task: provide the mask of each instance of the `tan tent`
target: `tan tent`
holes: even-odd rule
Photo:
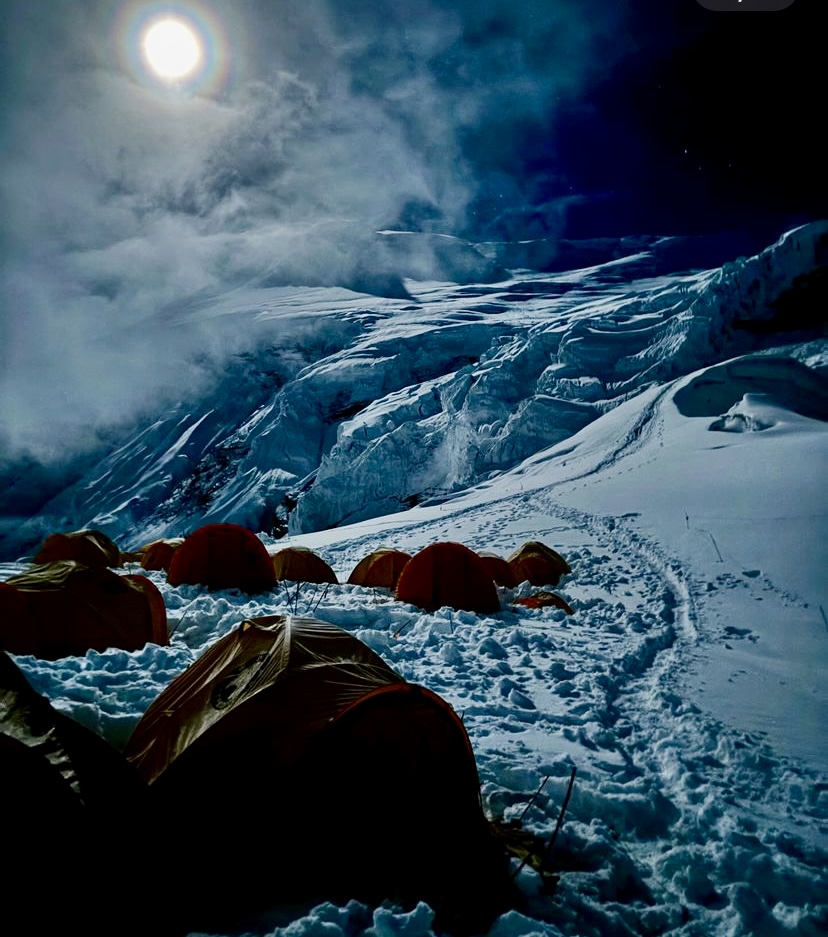
[[[337,584],[338,580],[332,568],[320,557],[312,551],[303,547],[286,547],[272,555],[272,563],[277,580],[282,581]]]
[[[509,557],[508,561],[518,583],[526,581],[535,586],[552,585],[557,585],[561,578],[572,571],[566,560],[558,553],[541,542],[531,541],[525,543]]]
[[[442,542],[430,545],[417,553],[405,567],[397,583],[396,598],[429,611],[445,606],[482,613],[493,613],[499,611],[500,603],[493,580],[476,554],[462,544],[450,542]]]
[[[239,525],[227,523],[206,524],[190,534],[175,551],[170,563],[167,579],[171,585],[198,584],[217,590],[236,588],[251,594],[269,591],[277,582],[269,555],[263,543],[255,534]]]
[[[169,539],[159,539],[147,544],[136,551],[142,568],[149,571],[168,571],[174,554],[177,549],[183,542],[183,538],[171,538]]]
[[[127,745],[126,754],[147,782],[163,828],[171,833],[162,853],[193,881],[193,926],[209,926],[212,914],[231,918],[238,911],[285,902],[358,899],[373,904],[390,897],[410,906],[420,899],[430,902],[445,924],[467,914],[484,927],[503,906],[509,886],[505,862],[482,810],[475,761],[465,729],[451,707],[428,689],[407,683],[354,635],[313,618],[273,616],[246,621],[215,644],[153,702]],[[219,866],[217,884],[205,893],[203,883]]]
[[[39,549],[33,560],[34,564],[44,564],[64,560],[73,560],[89,567],[118,567],[122,565],[120,549],[104,532],[91,529],[85,529],[64,533],[54,533],[47,537]]]
[[[111,647],[135,651],[149,642],[168,646],[169,640],[163,598],[153,583],[144,576],[124,576],[104,568],[90,568],[73,561],[37,565],[7,580],[0,592],[0,647],[14,654],[30,654],[45,659],[84,654],[91,649],[101,651]]]
[[[362,559],[353,570],[348,579],[348,583],[372,587],[380,587],[393,590],[396,586],[400,574],[411,558],[410,554],[399,550],[387,548],[378,548]]]

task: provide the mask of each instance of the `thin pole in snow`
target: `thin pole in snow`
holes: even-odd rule
[[[560,829],[563,823],[567,807],[573,790],[577,767],[573,766],[567,791],[558,817],[556,825],[542,861],[542,865],[545,866],[552,852]]]
[[[538,798],[549,779],[550,775],[546,775],[543,779],[539,787],[527,804],[519,818],[519,822],[522,822],[526,815]]]

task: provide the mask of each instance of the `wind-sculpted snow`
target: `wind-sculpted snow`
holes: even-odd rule
[[[235,356],[212,392],[193,400],[183,387],[180,403],[150,415],[45,505],[27,496],[18,466],[15,481],[20,504],[37,503],[36,518],[13,525],[4,538],[4,555],[18,556],[51,529],[96,526],[133,546],[159,536],[178,536],[207,521],[231,521],[270,533],[312,531],[445,497],[507,469],[533,453],[568,438],[643,389],[747,353],[819,337],[823,325],[808,310],[823,297],[828,223],[815,223],[789,233],[758,255],[706,270],[687,269],[690,261],[725,248],[656,238],[570,245],[563,256],[614,259],[568,272],[504,271],[488,246],[404,232],[381,232],[371,242],[384,271],[405,280],[406,297],[380,298],[347,290],[253,285],[182,307],[182,316],[262,333],[259,350]],[[667,257],[676,266],[674,275],[646,276],[663,268]]]

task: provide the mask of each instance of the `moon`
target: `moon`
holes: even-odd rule
[[[148,27],[143,36],[142,43],[143,56],[150,70],[160,78],[169,81],[174,81],[186,78],[194,73],[203,60],[203,49],[197,31],[180,18],[166,17],[156,21]]]

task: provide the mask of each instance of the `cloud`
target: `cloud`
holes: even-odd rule
[[[193,6],[223,31],[219,44],[230,64],[226,85],[199,94],[152,85],[127,67],[126,24],[142,3],[78,0],[49,6],[49,17],[24,0],[10,0],[1,20],[9,72],[3,96],[5,146],[0,161],[4,263],[0,295],[3,305],[1,439],[8,448],[50,459],[88,445],[101,428],[129,421],[187,389],[201,389],[218,372],[226,355],[260,339],[256,334],[230,337],[214,323],[183,323],[173,312],[195,294],[218,293],[253,278],[277,275],[281,261],[300,279],[303,266],[311,279],[330,254],[332,224],[368,231],[414,221],[448,231],[467,228],[470,208],[481,194],[508,191],[512,210],[531,197],[513,173],[533,128],[549,128],[557,101],[575,95],[611,52],[608,42],[622,14],[587,0],[447,2],[443,0],[352,0],[289,2],[193,0]],[[342,238],[336,240],[343,277],[363,259],[348,256]],[[314,252],[314,231],[328,231]]]

